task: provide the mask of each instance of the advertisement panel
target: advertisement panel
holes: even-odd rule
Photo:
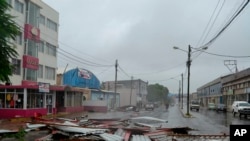
[[[39,66],[39,59],[35,57],[26,55],[23,55],[23,68],[27,68],[35,70],[38,70]]]
[[[49,83],[44,83],[40,82],[38,83],[39,87],[39,92],[49,93],[49,89],[50,85]]]

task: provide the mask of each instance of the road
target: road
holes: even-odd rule
[[[181,127],[188,127],[195,130],[193,130],[189,131],[189,134],[200,135],[220,135],[225,133],[225,134],[229,135],[229,128],[230,124],[239,124],[250,125],[250,118],[244,119],[245,118],[240,119],[237,115],[237,117],[233,117],[232,113],[228,112],[226,113],[207,110],[205,108],[201,108],[199,112],[194,111],[190,111],[191,115],[192,113],[192,118],[187,118],[182,115],[186,113],[186,109],[185,105],[184,108],[180,109],[178,105],[173,105],[175,106],[170,106],[168,110],[166,110],[164,106],[157,108],[152,111],[147,111],[143,109],[138,112],[128,111],[130,112],[119,112],[97,113],[88,113],[88,117],[91,118],[98,118],[102,119],[107,118],[126,118],[140,116],[147,116],[159,118],[163,119],[168,121],[168,123],[161,124],[163,128],[164,127],[168,128]],[[33,131],[35,132],[30,132],[25,136],[28,138],[32,138],[32,139],[46,135],[48,133],[45,131]],[[80,113],[78,114],[72,114],[67,116],[67,118],[71,118],[83,115],[87,113]],[[11,139],[1,139],[4,141],[14,141]]]

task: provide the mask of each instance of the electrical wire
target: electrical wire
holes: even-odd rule
[[[227,55],[217,54],[204,51],[201,51],[204,53],[216,56],[222,57],[235,58],[250,58],[250,56],[237,56]]]
[[[248,4],[249,2],[249,0],[246,0],[248,1],[244,3],[244,0],[242,3],[232,16],[230,19],[220,31],[209,41],[205,44],[198,48],[197,49],[201,48],[206,47],[208,48],[220,35],[224,32],[235,19],[243,10]],[[192,60],[196,59],[199,55],[203,53],[205,51],[200,51],[197,56],[195,56]]]
[[[227,22],[229,23],[226,23],[226,24],[213,38],[205,44],[201,46],[203,47],[207,47],[211,45],[221,34],[225,31],[234,20],[243,10],[248,4],[249,2],[249,0],[247,0],[247,1],[240,9],[239,7],[239,11],[237,11],[235,15]]]
[[[199,40],[196,46],[197,47],[200,43],[206,32],[207,31],[210,24],[212,20],[217,8],[218,8],[220,1],[220,0],[217,2],[217,4],[214,10],[213,11],[213,12],[209,20],[209,21],[206,26],[202,34],[202,35]],[[224,0],[224,1],[225,1],[226,0]]]
[[[70,55],[75,57],[76,58],[83,60],[84,61],[78,61],[81,62],[83,64],[88,65],[94,67],[109,67],[114,65],[106,65],[100,64],[93,62],[87,60],[74,55],[71,53],[66,51],[61,48],[58,47],[57,49],[61,50],[65,53],[70,54]],[[55,41],[56,41],[58,40],[53,37],[41,31],[40,30],[40,34],[42,34],[46,36]],[[21,31],[25,33],[26,32],[28,32],[23,29],[25,28],[19,25],[18,26],[20,27]],[[18,19],[14,19],[21,22],[24,22]],[[70,58],[76,61],[77,60],[71,57],[68,58]],[[61,53],[57,51],[59,54]],[[42,37],[41,40],[43,40]],[[82,62],[85,61],[87,62]],[[70,47],[69,45],[68,47]],[[65,55],[64,53],[63,55]],[[89,54],[88,56],[90,56]]]

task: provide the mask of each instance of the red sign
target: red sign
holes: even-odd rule
[[[40,41],[40,29],[32,26],[33,25],[27,24],[25,24],[24,31],[24,38],[26,39],[30,39],[35,41],[38,42]]]
[[[22,80],[22,85],[25,86],[37,86],[37,82],[33,81],[26,80]]]
[[[23,68],[27,68],[35,70],[38,70],[39,66],[39,59],[35,57],[24,55],[23,58]]]

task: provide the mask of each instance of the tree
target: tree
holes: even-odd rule
[[[12,74],[13,66],[9,59],[12,58],[16,58],[18,55],[17,50],[16,52],[14,44],[9,40],[15,40],[17,34],[18,35],[20,33],[20,29],[13,19],[16,18],[7,13],[7,10],[11,9],[10,5],[5,1],[7,0],[0,0],[0,81],[7,82],[9,82],[10,81],[9,76],[13,75]]]
[[[148,92],[147,99],[152,102],[161,101],[165,102],[167,100],[167,96],[169,92],[167,87],[165,87],[159,84],[154,84],[152,85],[148,85],[148,89],[147,87]]]

